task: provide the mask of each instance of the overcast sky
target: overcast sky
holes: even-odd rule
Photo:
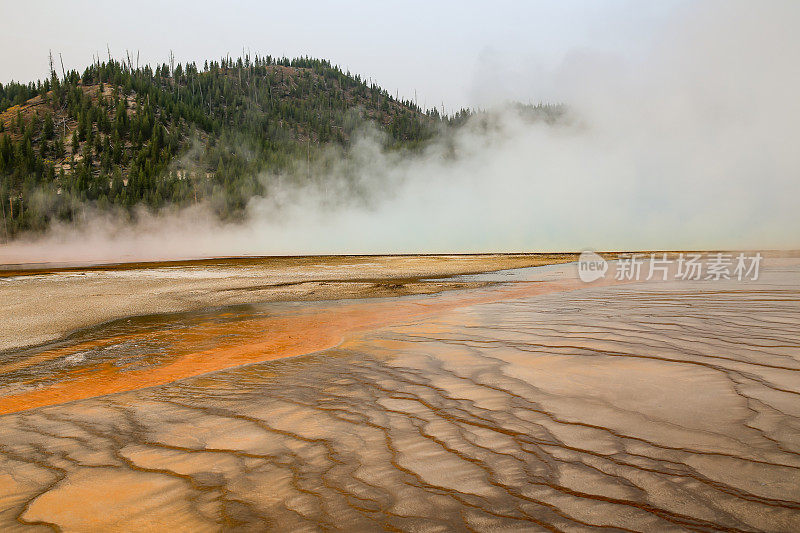
[[[236,57],[245,48],[253,53],[291,56],[306,55],[327,58],[346,69],[372,79],[391,92],[410,98],[416,93],[419,105],[445,105],[448,111],[461,106],[477,106],[508,98],[536,101],[544,97],[533,89],[536,73],[559,64],[568,54],[589,48],[596,53],[631,55],[648,46],[648,38],[685,4],[676,0],[607,0],[603,2],[581,0],[468,2],[427,2],[325,1],[277,2],[212,1],[172,2],[157,1],[117,2],[62,1],[14,2],[0,0],[0,83],[35,80],[47,74],[48,50],[62,54],[66,68],[83,69],[96,53],[105,58],[107,44],[115,57],[123,57],[126,50],[139,51],[142,62],[165,62],[171,49],[179,60],[201,61],[229,54]]]

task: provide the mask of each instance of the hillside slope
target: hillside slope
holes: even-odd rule
[[[44,230],[53,220],[72,221],[83,206],[130,211],[139,204],[155,210],[167,205],[186,205],[211,198],[219,217],[238,217],[251,196],[265,194],[264,175],[283,174],[311,178],[311,167],[335,146],[345,155],[354,134],[369,125],[378,131],[387,150],[414,150],[448,127],[462,123],[472,113],[464,110],[445,118],[435,110],[424,112],[412,102],[396,100],[386,91],[321,59],[275,59],[269,56],[206,62],[200,70],[195,63],[138,67],[114,60],[91,65],[80,75],[74,70],[34,84],[0,84],[0,214],[3,218],[2,236],[5,240],[25,230]]]

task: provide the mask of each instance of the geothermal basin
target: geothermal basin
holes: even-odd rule
[[[758,280],[580,282],[571,255],[292,259],[8,271],[0,280],[2,302],[0,370],[0,528],[5,531],[257,530],[440,531],[583,531],[598,528],[627,531],[800,531],[800,259],[768,257]]]

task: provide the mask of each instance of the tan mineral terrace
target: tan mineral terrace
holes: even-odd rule
[[[487,254],[480,255],[356,256],[278,257],[202,260],[63,268],[7,267],[0,274],[0,350],[49,341],[77,329],[128,316],[196,310],[208,307],[268,301],[340,299],[430,293],[467,286],[443,280],[422,280],[459,274],[534,266],[576,260],[576,254]]]
[[[0,531],[130,531],[588,531],[800,531],[800,260],[770,258],[758,280],[581,283],[572,264],[428,281],[430,275],[460,271],[494,270],[508,264],[485,256],[480,258],[357,258],[344,265],[317,259],[277,266],[249,265],[263,278],[259,284],[246,275],[252,293],[236,287],[234,301],[200,306],[225,292],[210,279],[245,265],[171,265],[31,274],[5,279],[41,289],[50,280],[73,298],[73,314],[86,312],[74,286],[101,276],[115,294],[136,288],[148,294],[142,302],[158,301],[159,290],[179,302],[174,284],[196,282],[197,295],[181,312],[129,314],[79,330],[40,345],[5,350],[0,365]],[[275,284],[307,282],[313,287],[299,299],[275,295]],[[103,282],[89,290],[103,294]]]

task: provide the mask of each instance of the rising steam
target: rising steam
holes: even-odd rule
[[[492,128],[469,124],[451,138],[434,144],[422,154],[407,156],[383,152],[380,141],[367,134],[352,146],[350,181],[342,180],[340,164],[324,175],[317,173],[306,186],[281,185],[275,176],[264,176],[272,194],[249,203],[245,222],[223,225],[203,206],[155,216],[142,215],[133,227],[109,215],[96,215],[78,227],[55,227],[45,236],[20,240],[0,248],[1,263],[85,261],[116,261],[238,255],[538,251],[596,249],[800,248],[800,154],[797,129],[800,117],[800,3],[714,2],[686,7],[668,23],[651,48],[630,61],[587,50],[575,51],[556,69],[529,81],[531,99],[565,102],[569,119],[553,124],[526,121],[507,106],[491,111]],[[532,64],[530,72],[545,71]]]

